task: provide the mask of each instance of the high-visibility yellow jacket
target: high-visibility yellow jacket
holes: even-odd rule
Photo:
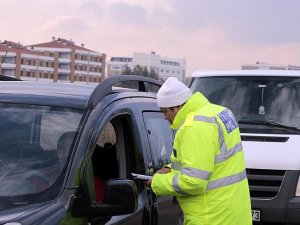
[[[166,174],[154,174],[151,186],[155,194],[162,195],[176,196],[184,215],[184,225],[252,225],[251,207],[248,182],[246,175],[244,156],[242,149],[242,145],[238,126],[230,110],[218,105],[211,104],[201,93],[197,92],[187,101],[174,118],[171,128],[177,130],[174,141],[171,157],[171,172]]]

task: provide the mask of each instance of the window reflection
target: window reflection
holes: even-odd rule
[[[153,154],[153,158],[155,166],[155,170],[158,169],[167,164],[170,163],[170,159],[169,159],[173,148],[172,147],[174,136],[174,132],[170,129],[169,124],[164,118],[162,113],[158,112],[146,112],[148,113],[144,113],[144,118],[148,136],[149,141],[152,154]]]
[[[59,192],[64,179],[65,167],[77,135],[76,131],[80,125],[84,115],[83,111],[56,107],[26,105],[6,104],[0,104],[0,135],[1,139],[0,146],[0,197],[2,202],[12,198],[17,202],[24,204],[28,202],[36,202],[48,200],[56,196]],[[68,137],[68,141],[62,142],[63,137]]]

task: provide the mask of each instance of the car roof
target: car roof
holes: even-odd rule
[[[203,77],[222,76],[289,76],[294,77],[292,76],[299,77],[300,77],[300,71],[292,70],[294,71],[288,70],[198,70],[193,73],[192,77]]]
[[[95,88],[97,86],[85,85],[70,84],[56,83],[47,83],[24,81],[7,81],[3,82],[0,82],[0,102],[23,103],[48,105],[61,106],[65,106],[79,108],[84,108],[89,96]]]
[[[95,89],[96,85],[85,85],[81,84],[63,83],[53,83],[25,81],[18,81],[20,82],[12,81],[7,81],[5,82],[0,82],[0,93],[17,93],[37,95],[54,95],[61,96],[65,95],[78,96],[89,96],[94,89]]]
[[[132,81],[153,82],[153,84],[162,85],[157,81],[149,78],[145,78],[131,75],[127,76],[122,75],[122,77],[118,76],[103,81],[99,84],[87,84],[65,83],[49,83],[25,81],[6,81],[0,82],[0,102],[24,103],[59,106],[65,106],[77,108],[92,108],[104,97],[113,94],[122,93],[126,92],[127,97],[129,92],[133,96],[137,95],[146,96],[153,96],[153,94],[145,93],[149,90],[138,90],[130,88],[113,87],[114,84],[124,81]]]

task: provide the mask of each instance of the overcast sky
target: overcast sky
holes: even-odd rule
[[[153,50],[158,54],[172,58],[185,58],[187,63],[187,77],[196,69],[239,69],[242,63],[254,63],[258,61],[274,64],[285,64],[300,65],[300,0],[294,0],[1,0],[0,41],[8,40],[27,45],[51,41],[51,37],[59,37],[72,40],[78,45],[84,43],[86,48],[107,54],[107,61],[112,56],[131,56],[133,52],[140,52],[149,53]]]

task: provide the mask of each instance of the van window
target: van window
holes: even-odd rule
[[[96,176],[103,181],[106,181],[113,178],[119,178],[119,163],[117,158],[116,141],[116,133],[114,128],[110,122],[108,122],[105,126],[103,130],[101,132],[97,140],[97,143],[92,157],[93,163],[94,175]]]
[[[285,126],[295,127],[300,129],[300,103],[299,99],[300,93],[300,79],[295,77],[247,76],[241,76],[235,77],[231,76],[227,77],[210,77],[194,78],[190,88],[194,92],[199,91],[203,94],[213,103],[227,107],[232,111],[238,121],[252,121],[276,123]],[[280,127],[264,125],[258,126],[244,125],[240,124],[240,128],[248,131],[252,129],[257,130],[254,132],[283,133],[287,132],[291,134],[291,130],[278,129]],[[296,134],[300,132],[295,130]]]
[[[0,103],[0,196],[1,202],[7,202],[7,207],[13,207],[13,205],[23,205],[50,200],[55,197],[59,192],[63,183],[66,170],[65,167],[77,134],[77,130],[81,124],[85,113],[81,110],[57,107],[30,105],[23,105]]]
[[[170,129],[170,125],[168,121],[164,119],[163,113],[157,112],[144,112],[143,115],[149,141],[154,164],[154,170],[157,170],[170,163],[170,156],[173,149],[174,132]]]
[[[97,139],[97,143],[93,153],[92,160],[94,175],[102,181],[104,185],[107,180],[116,178],[127,179],[132,179],[131,173],[144,173],[145,169],[144,164],[144,160],[143,155],[138,152],[143,149],[139,147],[141,143],[137,143],[137,138],[135,138],[135,130],[133,126],[133,122],[130,115],[120,115],[110,120],[105,126],[100,133]],[[143,191],[141,185],[137,185],[139,191]],[[98,193],[97,186],[95,190],[97,196]]]

